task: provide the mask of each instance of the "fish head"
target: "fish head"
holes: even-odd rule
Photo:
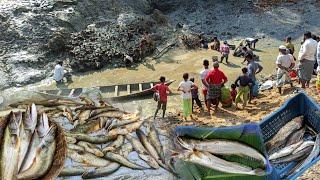
[[[45,136],[49,129],[49,124],[48,115],[47,117],[46,113],[43,113],[40,117],[38,123],[37,129],[39,137],[41,138]]]
[[[49,129],[47,133],[45,135],[41,141],[39,145],[39,148],[43,149],[43,148],[47,147],[53,142],[54,142],[56,135],[57,126],[56,125],[52,125]]]
[[[11,135],[14,135],[19,136],[20,131],[20,127],[22,119],[22,112],[18,111],[20,112],[14,113],[15,112],[10,112],[9,117],[8,115],[9,121],[9,130]]]
[[[32,132],[33,132],[36,126],[37,122],[37,110],[35,104],[32,104],[32,107],[28,106],[24,115],[23,121],[25,129],[30,130]]]

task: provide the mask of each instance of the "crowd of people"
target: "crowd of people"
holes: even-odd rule
[[[222,89],[225,88],[228,79],[224,72],[219,68],[219,61],[215,58],[213,58],[212,63],[213,68],[211,69],[209,68],[210,64],[208,59],[203,60],[203,65],[204,69],[199,74],[201,81],[202,86],[201,89],[205,106],[206,106],[207,112],[210,116],[211,109],[217,110],[221,99]],[[243,102],[243,108],[246,106],[248,101],[250,102],[253,97],[258,95],[254,90],[254,86],[256,82],[256,74],[260,73],[263,69],[261,65],[253,60],[252,54],[247,54],[245,57],[246,61],[248,61],[247,67],[242,69],[242,75],[237,78],[234,84],[232,84],[232,88],[230,91],[228,88],[230,101],[226,102],[231,104],[233,100],[237,107],[239,102]],[[183,81],[181,81],[178,87],[177,91],[181,92],[182,102],[183,116],[186,121],[189,117],[192,119],[193,108],[195,104],[203,111],[204,111],[203,107],[199,98],[199,87],[194,83],[194,78],[189,78],[189,73],[183,73]],[[162,82],[153,87],[153,90],[157,92],[159,95],[158,103],[154,118],[156,118],[158,112],[162,107],[164,115],[166,109],[167,99],[168,94],[171,92],[168,87],[165,83],[165,77],[161,76],[160,81]],[[238,91],[237,93],[236,87],[238,87]]]
[[[220,60],[215,56],[212,57],[212,64],[213,68],[209,68],[210,65],[209,60],[203,60],[203,69],[200,73],[201,84],[200,88],[196,85],[194,77],[189,78],[189,73],[183,73],[183,80],[179,85],[177,91],[181,92],[183,112],[184,119],[192,118],[193,108],[195,104],[204,112],[204,109],[199,97],[199,89],[200,89],[203,96],[203,100],[208,114],[210,114],[212,108],[217,110],[220,101],[224,107],[229,107],[234,102],[238,110],[240,101],[244,109],[253,98],[258,96],[259,84],[257,80],[256,75],[264,69],[257,61],[257,57],[253,52],[259,39],[249,38],[244,39],[234,51],[233,55],[245,58],[242,63],[247,62],[247,66],[241,69],[242,73],[231,85],[231,90],[225,87],[228,79],[224,72],[219,67],[219,63],[223,63],[224,58],[227,64],[230,52],[229,44],[225,41],[221,45],[217,37],[214,37],[211,44],[206,44],[203,40],[201,43],[208,48],[221,52]],[[301,88],[308,88],[313,74],[318,74],[316,86],[320,93],[320,88],[320,62],[320,38],[314,35],[310,32],[305,32],[297,58],[294,56],[295,48],[291,37],[286,37],[284,45],[279,46],[279,54],[276,59],[276,66],[277,70],[276,79],[276,86],[280,94],[284,85],[289,84],[293,87],[291,78],[296,74],[301,85]],[[164,117],[167,105],[168,95],[171,91],[165,83],[165,77],[161,76],[160,83],[152,88],[158,95],[157,99],[158,103],[154,118],[157,116],[159,110],[162,108]],[[64,72],[61,60],[55,67],[54,73],[53,77],[57,84],[63,83],[63,78],[70,75]],[[221,94],[226,94],[227,98],[223,98]]]
[[[234,102],[237,109],[240,109],[239,104],[241,101],[243,110],[253,98],[258,96],[258,92],[259,84],[257,80],[256,75],[262,71],[263,67],[257,62],[252,50],[250,49],[255,49],[257,39],[252,38],[245,41],[247,45],[243,46],[240,42],[240,48],[234,49],[238,56],[244,56],[244,61],[241,63],[247,62],[247,66],[241,69],[242,73],[231,85],[231,91],[227,88],[229,91],[231,101],[221,101],[222,91],[228,81],[228,79],[224,72],[219,68],[219,62],[217,58],[213,57],[212,62],[213,69],[209,68],[210,65],[209,60],[203,60],[203,69],[199,74],[201,81],[201,87],[195,84],[194,77],[190,78],[188,73],[183,73],[183,80],[179,85],[177,90],[181,92],[181,96],[183,101],[182,106],[184,119],[186,120],[190,117],[192,119],[193,108],[195,104],[203,111],[204,110],[200,100],[198,91],[201,89],[205,106],[209,115],[212,109],[218,110],[219,102],[226,103]],[[276,60],[277,75],[276,78],[276,86],[280,94],[282,93],[282,88],[285,84],[289,84],[293,88],[293,84],[291,78],[297,72],[299,83],[301,84],[301,88],[308,88],[310,85],[310,81],[315,68],[318,73],[317,87],[320,93],[320,67],[316,67],[320,61],[320,45],[319,38],[314,37],[310,32],[306,32],[297,58],[294,57],[295,49],[291,37],[286,37],[284,45],[279,46],[279,54]],[[163,81],[160,85],[155,86],[153,89],[161,94],[158,104],[158,107],[154,116],[156,118],[157,113],[160,108],[159,104],[167,104],[167,96],[170,90]],[[221,54],[220,62],[221,64],[225,58],[227,63],[230,50],[226,41],[217,49],[216,45],[221,43],[216,43],[217,38],[215,37],[213,41],[214,42],[214,50],[219,50]],[[163,110],[165,111],[166,105],[164,105]],[[159,89],[166,89],[160,92]]]

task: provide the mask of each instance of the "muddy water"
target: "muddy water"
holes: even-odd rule
[[[135,83],[153,81],[157,81],[160,76],[164,75],[167,79],[176,80],[169,88],[175,93],[169,97],[168,109],[172,111],[180,110],[180,102],[181,100],[176,90],[179,83],[182,79],[182,74],[188,72],[190,77],[195,77],[196,84],[200,84],[199,73],[202,69],[202,63],[203,59],[211,60],[211,56],[220,56],[219,52],[208,50],[195,50],[189,51],[181,49],[177,49],[166,54],[159,59],[153,59],[151,58],[147,59],[145,63],[133,68],[123,68],[108,70],[103,70],[96,72],[91,72],[77,75],[73,77],[73,83],[67,84],[64,88],[91,87],[111,85],[118,84]],[[261,74],[266,76],[275,71],[275,61],[277,54],[278,56],[277,47],[282,43],[272,40],[266,40],[257,43],[257,49],[254,53],[260,56],[260,62],[264,68],[263,72]],[[230,56],[229,59],[230,64],[221,64],[220,67],[225,73],[229,79],[228,86],[232,83],[241,72],[241,68],[246,66],[242,64],[243,58],[241,58]],[[146,115],[151,115],[155,108],[155,102],[151,99],[143,99],[127,102],[113,102],[120,108],[129,111],[134,111],[138,105],[142,105]],[[42,89],[46,88],[50,89],[57,88],[51,79],[41,83],[36,87]],[[234,44],[238,44],[239,41],[228,42]]]

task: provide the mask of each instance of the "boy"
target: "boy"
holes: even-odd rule
[[[244,74],[240,76],[236,79],[235,84],[239,87],[239,91],[237,95],[235,100],[236,106],[237,110],[238,109],[238,105],[237,105],[241,100],[241,96],[243,97],[242,102],[243,100],[243,108],[245,108],[246,107],[249,96],[250,91],[250,87],[253,86],[253,81],[248,75],[248,69],[246,68],[242,68],[242,73]],[[239,81],[239,85],[238,83]]]
[[[232,84],[231,87],[231,91],[230,91],[232,98],[232,99],[234,103],[237,95],[237,93],[236,86],[237,88],[236,84]]]
[[[160,98],[158,102],[157,108],[154,115],[154,119],[156,118],[157,114],[161,107],[163,111],[162,118],[164,118],[167,105],[167,101],[168,93],[171,93],[170,89],[168,87],[165,83],[165,78],[166,77],[162,76],[160,78],[160,83],[156,85],[152,88],[152,90],[158,92]]]
[[[198,88],[193,88],[192,90],[191,88],[192,102],[192,111],[193,113],[194,101],[195,101],[199,108],[202,110],[202,105],[200,100],[199,99]],[[190,78],[190,81],[194,83],[194,78]],[[197,87],[196,85],[195,87]]]

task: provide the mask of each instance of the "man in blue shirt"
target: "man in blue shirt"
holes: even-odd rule
[[[247,66],[248,72],[248,76],[251,78],[255,85],[250,88],[250,95],[249,104],[251,101],[253,96],[257,96],[258,94],[258,92],[254,90],[256,89],[258,89],[254,87],[258,85],[256,78],[256,74],[260,73],[263,69],[263,67],[258,63],[253,60],[253,58],[252,54],[246,54],[245,58],[248,63]]]

